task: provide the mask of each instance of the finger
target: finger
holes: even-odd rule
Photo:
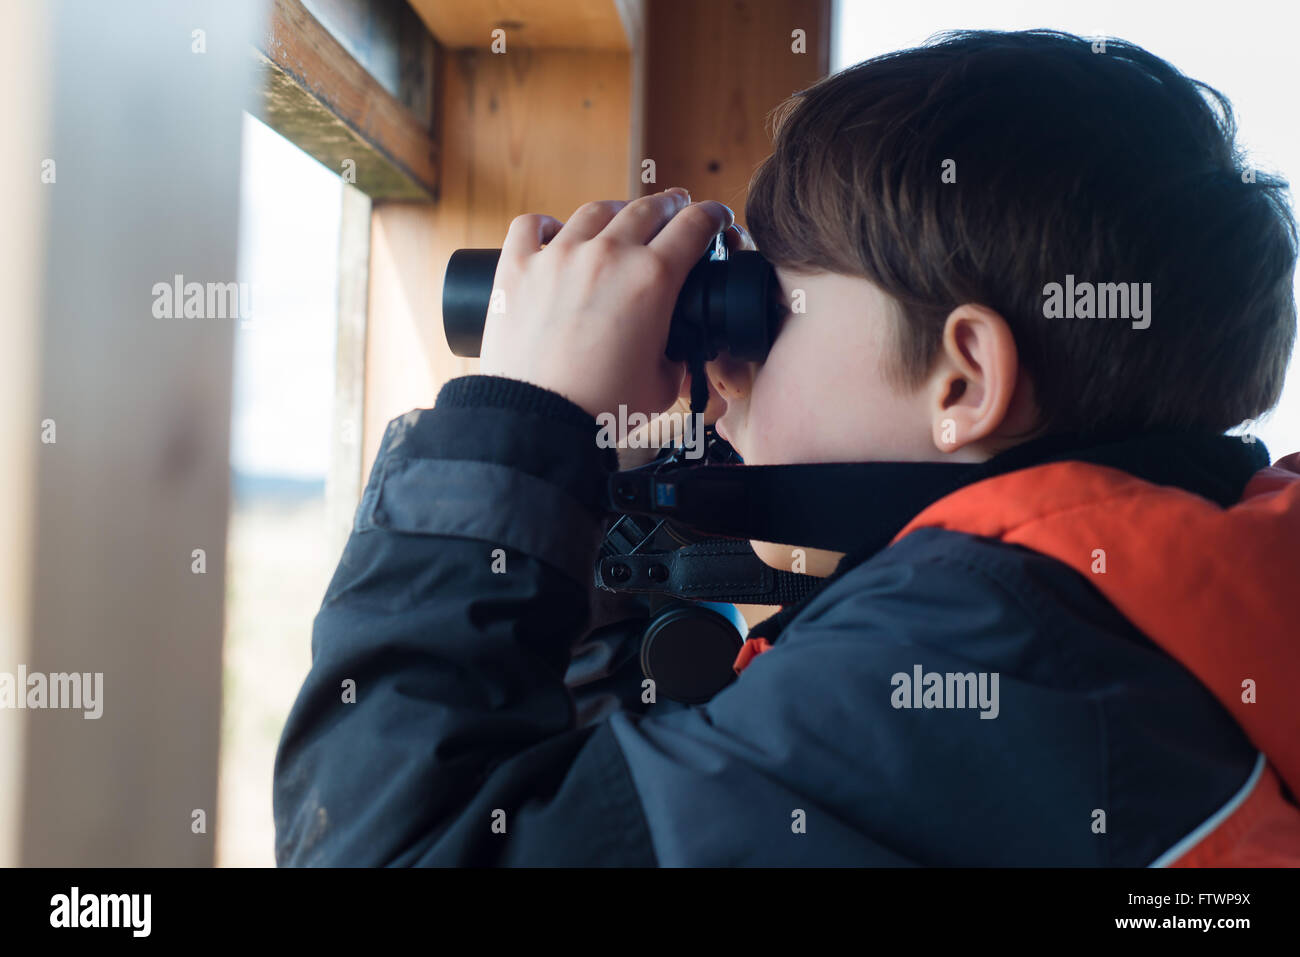
[[[733,251],[753,251],[757,249],[752,237],[746,229],[738,223],[734,223],[726,232],[725,237],[728,248]]]
[[[591,201],[579,207],[569,219],[556,237],[554,243],[559,246],[572,245],[590,239],[603,230],[606,226],[628,202],[620,200]]]
[[[718,233],[729,228],[734,223],[734,215],[728,207],[715,201],[705,201],[687,206],[675,215],[672,219],[649,244],[650,248],[660,253],[672,268],[673,273],[684,276],[708,247],[711,239]]]
[[[563,224],[553,217],[542,214],[528,214],[517,216],[511,223],[502,247],[502,258],[517,261],[540,250],[541,246],[550,241],[561,228]]]
[[[690,202],[689,195],[684,189],[674,188],[660,193],[642,197],[627,204],[609,224],[602,233],[608,238],[629,244],[644,245],[650,242],[683,207]]]

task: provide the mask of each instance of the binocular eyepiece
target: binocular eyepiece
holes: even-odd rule
[[[674,308],[665,355],[673,361],[697,363],[713,359],[723,350],[741,361],[760,361],[766,358],[784,308],[779,298],[780,290],[772,266],[756,251],[730,251],[721,232],[714,240],[713,248],[689,271]],[[444,330],[450,350],[459,357],[479,356],[500,249],[459,249],[451,255],[445,274],[442,301]]]

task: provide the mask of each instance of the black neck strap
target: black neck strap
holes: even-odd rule
[[[1059,435],[1032,440],[979,464],[875,462],[770,466],[678,464],[613,473],[607,485],[610,510],[670,520],[703,535],[742,540],[730,554],[716,541],[688,546],[665,570],[645,568],[645,590],[711,600],[787,605],[805,598],[829,580],[779,571],[769,578],[746,542],[752,540],[847,553],[832,579],[886,546],[908,522],[932,503],[962,487],[992,476],[1051,461],[1076,460],[1117,468],[1154,483],[1184,488],[1227,507],[1236,501],[1253,472],[1270,464],[1263,443],[1237,437],[1209,434],[1157,433],[1106,438]]]
[[[612,510],[673,520],[704,534],[847,552],[877,541],[881,547],[923,508],[970,481],[980,466],[942,463],[896,463],[886,462],[772,466],[718,465],[687,466],[659,471],[634,470],[612,474],[608,484],[609,504]]]

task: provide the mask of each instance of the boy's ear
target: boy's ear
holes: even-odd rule
[[[941,452],[950,453],[992,437],[1004,423],[1016,388],[1019,371],[1017,347],[1009,326],[1000,314],[984,306],[965,304],[953,310],[946,320],[940,353],[927,387],[935,445]]]

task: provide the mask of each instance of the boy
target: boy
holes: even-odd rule
[[[678,396],[684,371],[662,357],[671,308],[684,276],[731,211],[673,190],[627,203],[588,203],[566,221],[523,215],[510,226],[495,281],[507,307],[486,324],[480,375],[450,381],[434,406],[391,423],[348,545],[315,626],[313,668],[285,730],[276,767],[277,857],[282,864],[735,864],[1122,865],[1296,862],[1299,845],[1300,722],[1290,696],[1300,672],[1287,586],[1300,580],[1300,483],[1294,470],[1271,469],[1261,444],[1221,434],[1276,402],[1295,333],[1295,227],[1278,182],[1241,167],[1226,102],[1136,46],[1036,33],[963,33],[845,70],[791,99],[748,196],[747,221],[792,305],[764,363],[710,362],[710,384],[727,406],[717,426],[750,466],[827,462],[948,463],[963,476],[957,491],[920,504],[895,481],[861,490],[879,530],[853,554],[810,553],[807,570],[830,578],[814,596],[755,628],[738,680],[704,706],[622,713],[579,727],[563,679],[572,646],[585,631],[612,450],[597,448],[595,415],[618,408],[661,411]],[[754,542],[764,561],[789,570],[790,547]]]

